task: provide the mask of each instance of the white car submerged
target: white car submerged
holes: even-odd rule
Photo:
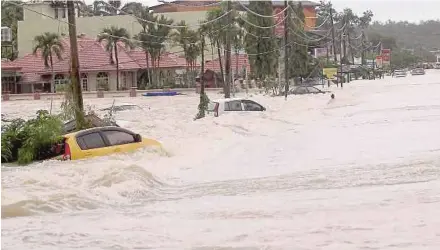
[[[208,113],[213,113],[215,117],[217,117],[227,112],[258,111],[264,111],[267,109],[260,104],[252,100],[251,100],[244,98],[230,98],[228,99],[222,99],[211,101],[208,105]]]

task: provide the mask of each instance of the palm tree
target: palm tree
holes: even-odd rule
[[[51,67],[51,75],[52,77],[51,86],[52,91],[53,93],[55,88],[54,83],[53,56],[54,53],[59,60],[63,59],[62,58],[62,52],[64,51],[64,47],[58,34],[49,32],[46,32],[41,35],[36,36],[34,39],[35,45],[33,49],[33,54],[36,55],[38,51],[40,51],[46,68]]]
[[[148,23],[148,32],[151,37],[152,42],[149,44],[150,46],[149,50],[150,52],[152,62],[155,75],[156,83],[159,83],[159,74],[158,69],[159,65],[160,57],[165,49],[164,43],[168,38],[172,29],[166,25],[171,25],[174,21],[165,17],[164,15],[161,15],[160,18],[155,18],[155,23]]]
[[[133,2],[127,2],[121,9],[121,14],[123,15],[128,13],[129,14],[134,15],[138,17],[139,13],[143,11],[144,7],[142,4],[143,3]],[[149,8],[147,7],[146,7],[147,9]]]
[[[153,38],[153,37],[148,34],[148,26],[149,22],[147,21],[155,22],[157,18],[155,17],[147,6],[140,6],[133,3],[128,3],[122,8],[129,13],[133,13],[138,19],[139,24],[142,26],[142,31],[137,35],[135,39],[142,41],[139,46],[144,50],[146,59],[146,63],[148,74],[148,81],[150,85],[152,82],[150,65],[150,60],[149,58],[150,54],[150,50]]]
[[[185,59],[187,63],[187,77],[188,85],[190,85],[189,79],[189,75],[192,74],[195,68],[196,64],[197,57],[199,56],[200,52],[199,36],[197,31],[191,30],[186,25],[185,21],[182,21],[176,25],[183,27],[177,28],[175,33],[172,36],[172,38],[176,44],[180,46],[183,50]]]
[[[226,42],[226,34],[227,30],[223,29],[226,24],[224,20],[226,19],[222,17],[219,21],[213,22],[209,24],[208,25],[210,32],[209,37],[212,43],[216,45],[217,49],[217,53],[218,55],[221,73],[222,78],[221,78],[224,85],[224,88],[226,88],[227,84],[225,84],[225,76],[223,67],[223,63],[221,53],[222,46],[224,46]],[[207,21],[211,21],[218,18],[224,14],[224,11],[220,8],[216,8],[207,12],[206,17]],[[226,90],[224,90],[225,92],[226,94]]]
[[[120,0],[110,0],[108,1],[110,6],[106,6],[108,7],[108,11],[112,14],[110,15],[116,15],[118,14],[118,10],[121,6],[121,4],[122,4]]]
[[[105,48],[110,54],[110,63],[112,64],[114,63],[113,58],[113,54],[114,52],[114,57],[116,61],[117,85],[117,90],[119,90],[119,68],[118,47],[118,43],[124,44],[126,48],[132,48],[133,46],[130,40],[130,36],[128,32],[125,28],[119,28],[115,26],[111,26],[110,28],[104,28],[98,36],[98,42],[102,42],[105,41]]]

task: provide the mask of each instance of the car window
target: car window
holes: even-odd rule
[[[253,101],[247,100],[242,100],[242,102],[244,105],[244,110],[247,111],[262,111],[262,106]]]
[[[309,87],[307,88],[309,93],[319,93],[320,91],[320,90],[314,87]]]
[[[84,150],[99,148],[106,147],[106,145],[102,137],[99,132],[94,132],[96,133],[92,133],[77,137],[77,142],[81,149]]]
[[[242,108],[241,101],[235,100],[237,101],[230,101],[225,103],[225,111],[242,111]]]
[[[109,131],[103,131],[103,133],[107,138],[111,146],[112,145],[119,145],[133,143],[135,142],[134,137],[132,134],[126,133],[121,131],[111,130]]]
[[[295,94],[304,94],[308,93],[307,89],[303,87],[297,87],[299,88],[295,89]]]

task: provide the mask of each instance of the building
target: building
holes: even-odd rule
[[[19,93],[31,93],[36,91],[49,92],[55,92],[58,85],[65,84],[69,77],[70,65],[70,49],[69,38],[63,39],[64,49],[61,61],[54,57],[53,73],[55,77],[54,84],[52,84],[52,69],[45,67],[41,55],[28,54],[12,62],[5,62],[1,64],[2,82],[2,92]],[[116,64],[110,62],[110,54],[104,49],[104,45],[91,38],[83,37],[79,37],[78,42],[80,69],[80,80],[83,91],[95,91],[101,88],[105,90],[116,90]],[[128,50],[122,45],[118,45],[119,69],[120,89],[128,89],[137,86],[148,78],[145,53],[138,49]],[[172,53],[166,53],[161,56],[158,66],[158,72],[160,75],[160,82],[156,85],[164,85],[175,84],[177,72],[186,69],[186,62],[184,58]]]
[[[34,37],[45,32],[54,32],[60,35],[68,35],[68,29],[66,9],[62,7],[56,8],[47,2],[39,1],[40,2],[26,3],[25,5],[23,21],[18,21],[18,48],[20,57],[32,52]],[[142,31],[137,19],[129,15],[117,15],[115,16],[79,16],[76,21],[77,31],[78,34],[84,34],[88,37],[95,38],[101,33],[104,28],[114,26],[126,28],[129,33],[132,37]],[[179,12],[163,13],[163,15],[177,22],[184,19],[189,26],[196,26],[199,22],[205,18],[206,11],[200,11],[195,13],[192,11],[188,12]],[[182,49],[170,46],[166,49],[171,52],[175,52]]]
[[[55,32],[61,35],[68,34],[67,13],[65,6],[55,4],[45,1],[33,1],[24,5],[24,20],[18,22],[18,44],[19,58],[32,51],[34,37],[45,32]],[[197,27],[200,21],[204,20],[208,11],[214,8],[217,8],[220,1],[190,1],[175,1],[171,3],[163,3],[150,8],[154,12],[165,16],[174,20],[176,23],[183,20],[190,26]],[[133,36],[139,33],[141,29],[137,19],[130,15],[96,16],[82,16],[77,12],[78,17],[76,21],[77,31],[78,34],[84,34],[89,37],[96,37],[105,27],[116,26],[126,28],[130,35]],[[316,21],[316,11],[315,9],[318,4],[310,1],[301,1],[306,19],[305,26],[305,30],[314,29]],[[274,13],[284,8],[284,1],[273,1]],[[171,52],[175,52],[181,49],[170,44],[166,49]],[[243,1],[242,4],[246,6],[249,2]],[[239,11],[245,11],[242,7]]]

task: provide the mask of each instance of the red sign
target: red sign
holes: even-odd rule
[[[274,18],[275,23],[274,23],[275,25],[277,24],[279,25],[275,26],[275,33],[276,36],[284,36],[284,24],[283,20],[284,18],[284,14],[279,14],[282,10],[282,8],[275,8],[274,13],[274,15],[278,15]]]
[[[383,64],[390,64],[391,50],[389,49],[382,49],[381,53]]]

